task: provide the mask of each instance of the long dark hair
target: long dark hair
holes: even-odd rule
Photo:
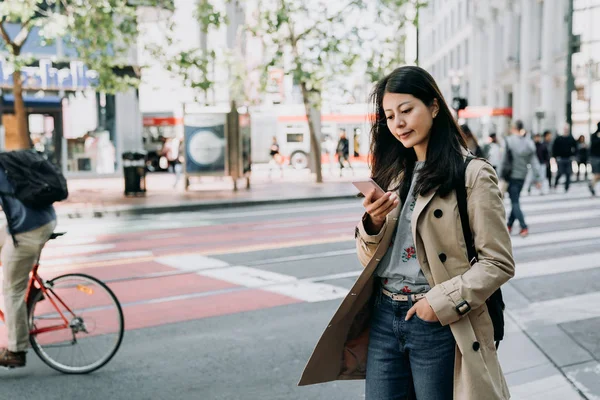
[[[462,170],[462,150],[467,148],[463,134],[453,117],[439,89],[432,76],[422,68],[414,66],[404,66],[396,69],[377,83],[371,94],[371,100],[375,109],[375,117],[371,130],[371,158],[370,165],[373,179],[385,190],[399,179],[398,184],[393,190],[401,189],[401,198],[405,200],[409,190],[415,165],[417,159],[414,149],[408,149],[388,130],[386,117],[382,104],[385,93],[396,93],[409,94],[420,100],[429,108],[437,98],[439,112],[433,120],[426,156],[426,160],[415,185],[414,194],[424,195],[437,188],[440,196],[445,197],[453,190]]]

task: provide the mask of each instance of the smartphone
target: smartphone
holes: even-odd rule
[[[365,196],[375,188],[375,193],[373,197],[374,201],[378,199],[385,194],[385,191],[373,180],[369,178],[369,180],[355,181],[351,183]]]

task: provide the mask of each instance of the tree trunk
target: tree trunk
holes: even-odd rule
[[[14,137],[8,137],[11,133],[7,132],[6,143],[10,146],[7,146],[7,150],[27,149],[31,148],[31,143],[29,135],[27,120],[27,114],[23,98],[23,93],[21,71],[16,69],[13,74],[13,85],[14,105],[14,109],[16,121],[16,132],[12,132]]]
[[[310,136],[310,140],[311,156],[313,159],[313,165],[315,166],[316,180],[317,183],[323,183],[321,160],[321,145],[320,137],[318,137],[312,120],[311,105],[308,91],[305,82],[301,82],[301,87],[303,99],[304,104],[309,128]]]

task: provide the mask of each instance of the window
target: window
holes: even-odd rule
[[[468,19],[470,16],[470,0],[466,0],[466,18]]]
[[[461,0],[458,5],[458,16],[457,21],[459,28],[462,24],[463,14],[463,4]]]
[[[536,51],[537,55],[536,59],[540,60],[542,55],[542,42],[543,42],[542,38],[543,32],[542,34],[543,16],[543,7],[547,7],[549,6],[548,2],[538,2],[536,5],[536,21],[537,25],[536,34],[536,39],[537,47]]]
[[[286,141],[289,143],[303,143],[304,141],[304,134],[302,133],[288,133],[286,136]]]
[[[462,46],[460,43],[457,47],[457,67],[459,70],[462,66]]]
[[[447,39],[449,35],[448,23],[448,19],[446,16],[444,19],[444,39]]]
[[[442,74],[443,72],[443,77],[445,77],[447,76],[448,68],[448,54],[446,54],[443,59],[443,69]]]
[[[465,59],[464,57],[465,63],[465,65],[469,65],[469,39],[466,39],[465,42],[464,49]]]

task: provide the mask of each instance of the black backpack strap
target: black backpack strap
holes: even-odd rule
[[[471,157],[467,157],[463,165],[463,169],[456,187],[456,193],[459,212],[463,234],[467,250],[469,262],[471,266],[477,262],[478,258],[469,221],[467,205],[467,196],[465,178],[466,171],[468,164],[475,158]],[[498,349],[500,341],[503,337],[504,331],[504,321],[503,317],[504,303],[502,297],[501,289],[499,289],[486,301],[494,327],[494,334],[496,349]]]
[[[473,157],[467,157],[463,165],[463,169],[456,187],[456,193],[459,212],[463,234],[466,246],[470,265],[473,265],[478,259],[470,226],[467,205],[467,196],[465,178],[466,169]]]

